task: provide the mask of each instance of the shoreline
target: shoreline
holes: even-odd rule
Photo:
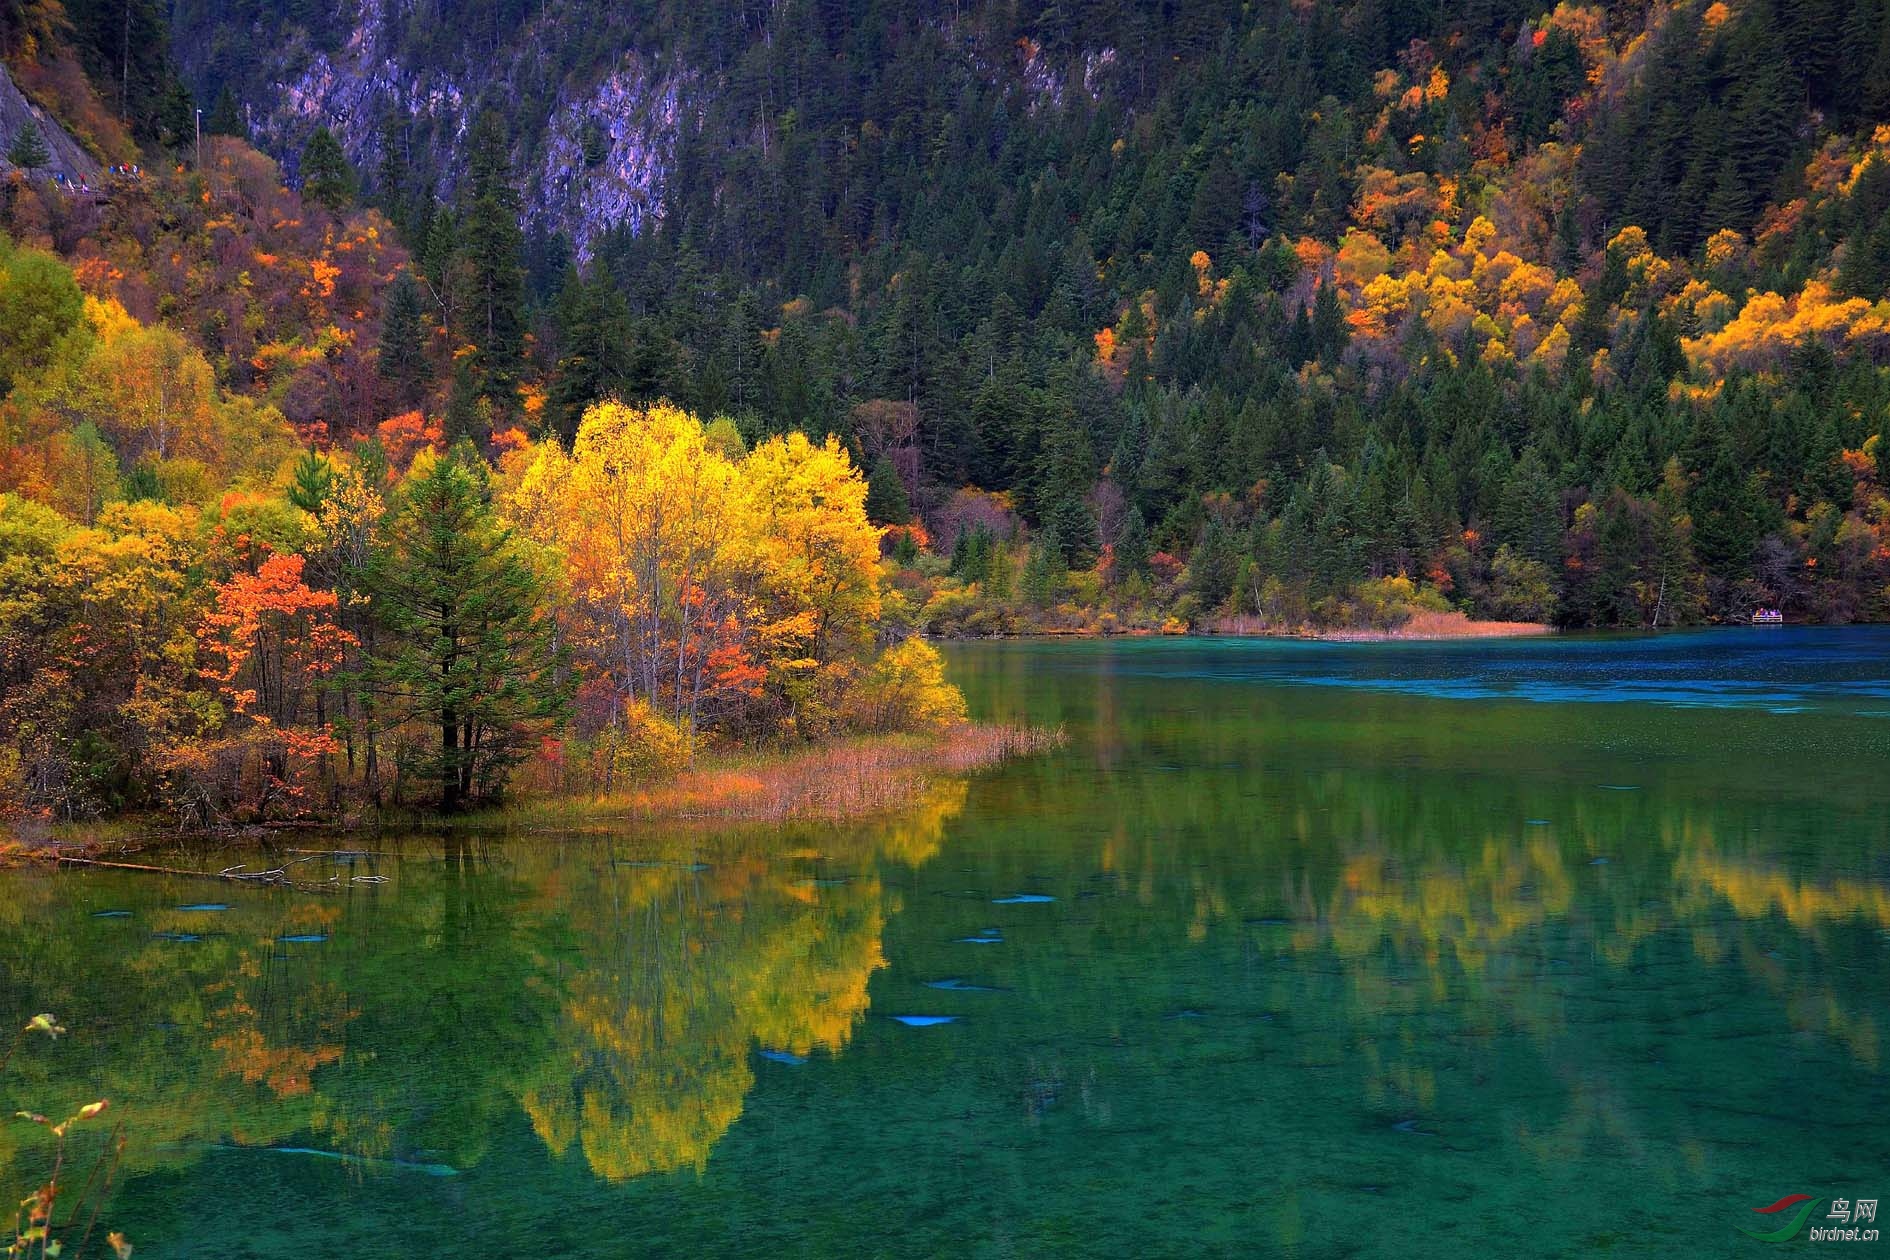
[[[1355,628],[1316,630],[1298,636],[1289,632],[1260,632],[1260,637],[1300,637],[1329,642],[1440,642],[1462,640],[1529,638],[1557,634],[1556,628],[1548,623],[1519,621],[1477,620],[1460,613],[1419,612],[1402,625],[1391,629]]]
[[[854,736],[802,748],[748,749],[684,770],[670,778],[603,794],[525,793],[515,802],[453,816],[422,812],[410,820],[397,818],[380,823],[382,831],[408,825],[415,830],[489,830],[510,827],[570,827],[604,823],[759,824],[803,821],[844,822],[894,814],[921,801],[937,783],[962,778],[1003,763],[1053,750],[1067,742],[1063,730],[967,721],[933,735],[889,734]]]
[[[1250,618],[1218,618],[1202,627],[1179,630],[1139,627],[1106,630],[1087,627],[1045,627],[1000,634],[927,636],[939,642],[957,642],[1072,639],[1089,640],[1166,638],[1204,640],[1244,638],[1343,643],[1420,642],[1548,637],[1562,632],[1554,625],[1542,622],[1477,620],[1460,613],[1418,613],[1401,626],[1387,629],[1364,626],[1324,628],[1305,626],[1291,628],[1261,624]]]
[[[936,734],[883,734],[855,736],[802,747],[737,749],[663,779],[603,793],[525,791],[509,802],[452,815],[403,806],[351,818],[275,820],[193,831],[165,830],[149,815],[118,816],[81,823],[50,824],[38,819],[0,819],[0,862],[84,862],[197,843],[266,847],[297,835],[355,836],[365,833],[564,829],[607,824],[743,825],[799,821],[842,822],[893,814],[921,802],[937,784],[1062,746],[1063,730],[966,721]]]

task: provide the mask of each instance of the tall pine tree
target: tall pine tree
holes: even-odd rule
[[[488,109],[480,115],[470,132],[462,213],[456,237],[464,275],[457,296],[463,335],[473,349],[466,362],[473,395],[490,402],[495,419],[508,418],[518,412],[524,338],[524,236],[520,225],[521,197],[513,181],[505,124],[498,112]]]
[[[302,151],[300,168],[303,198],[321,205],[337,216],[344,214],[353,201],[355,186],[354,174],[336,137],[328,127],[320,126],[313,132]]]
[[[557,303],[560,353],[549,395],[549,417],[560,436],[569,441],[575,434],[584,410],[594,402],[627,394],[634,371],[635,331],[627,301],[619,288],[603,276],[586,282],[573,268],[568,274]]]
[[[366,670],[366,684],[385,714],[437,731],[438,747],[427,766],[439,784],[439,809],[451,814],[468,802],[497,795],[509,767],[525,754],[530,739],[564,717],[570,697],[543,581],[496,517],[478,456],[462,448],[443,458],[424,457],[400,489],[382,544],[366,568],[363,585],[382,631]]]
[[[379,349],[378,373],[389,387],[395,406],[402,408],[416,406],[431,377],[431,366],[426,356],[420,289],[410,269],[403,268],[389,287],[383,309],[382,334]]]

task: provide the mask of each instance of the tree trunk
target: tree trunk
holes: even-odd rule
[[[450,708],[443,711],[441,718],[442,760],[441,783],[441,812],[448,814],[457,813],[461,798],[461,784],[458,752],[459,726],[456,714]]]

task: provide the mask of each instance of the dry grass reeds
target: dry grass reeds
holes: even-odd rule
[[[968,774],[1013,758],[1037,754],[1061,746],[1066,740],[1062,730],[965,722],[934,736],[901,735],[857,737],[820,745],[737,756],[692,767],[671,778],[594,797],[533,798],[470,819],[516,825],[544,825],[615,818],[658,819],[716,819],[746,821],[837,820],[894,811],[915,802],[941,776]]]

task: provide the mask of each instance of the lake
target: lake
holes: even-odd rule
[[[1065,725],[1066,750],[941,788],[906,816],[859,825],[305,841],[296,874],[326,895],[108,872],[8,872],[0,918],[7,1011],[57,1013],[69,1035],[25,1043],[0,1084],[6,1109],[64,1110],[108,1096],[130,1142],[105,1219],[148,1257],[885,1255],[1696,1255],[1764,1249],[1735,1230],[1784,1222],[1752,1211],[1791,1194],[1873,1201],[1890,1187],[1890,630],[1735,630],[1628,637],[1376,645],[1184,640],[953,645],[948,656],[977,716]],[[46,1153],[34,1126],[0,1127],[0,1173],[25,1194]]]

